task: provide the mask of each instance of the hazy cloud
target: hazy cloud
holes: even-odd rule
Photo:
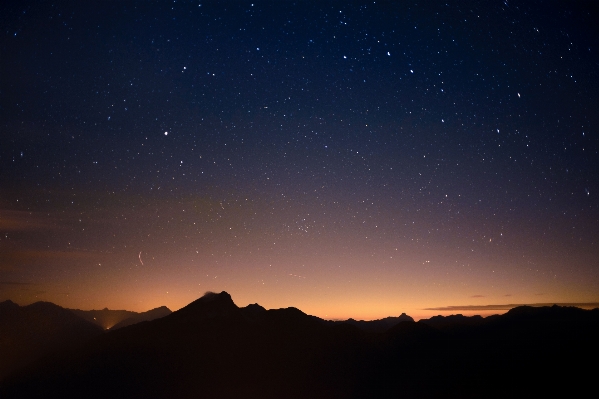
[[[9,281],[0,281],[0,285],[7,285],[20,286],[24,286],[33,285],[35,284],[27,282]]]
[[[482,295],[475,295],[471,296],[471,298],[483,298],[486,296]]]
[[[3,253],[0,253],[0,262],[7,265],[23,265],[31,262],[64,261],[73,260],[71,261],[92,260],[98,259],[103,254],[95,252],[79,250],[67,251],[41,250],[9,250]]]
[[[449,306],[429,308],[422,309],[424,310],[445,311],[449,312],[462,311],[498,311],[509,310],[516,307],[523,306],[539,307],[544,306],[554,306],[552,305],[577,307],[585,309],[590,309],[599,308],[599,302],[591,302],[587,303],[544,303],[522,304],[511,304],[489,305],[467,305]]]
[[[49,230],[57,228],[54,220],[46,214],[35,212],[0,209],[0,232],[30,231],[35,230]]]

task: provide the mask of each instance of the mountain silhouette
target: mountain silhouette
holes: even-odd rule
[[[420,320],[419,323],[427,325],[446,332],[460,331],[472,327],[481,325],[491,320],[494,316],[484,318],[478,315],[468,317],[461,314],[456,315],[442,316],[440,315],[425,319]]]
[[[77,316],[68,310],[48,302],[38,302],[22,307],[10,301],[0,302],[0,381],[11,372],[17,370],[38,359],[55,352],[75,348],[79,345],[102,333],[101,328]]]
[[[363,330],[373,332],[383,332],[400,323],[404,321],[414,321],[412,317],[409,316],[404,313],[397,317],[387,317],[382,319],[367,321],[359,320],[355,320],[351,318],[344,321],[337,321],[334,323],[346,323],[357,327]]]
[[[135,315],[121,321],[117,323],[109,329],[114,330],[124,327],[135,324],[145,321],[150,321],[158,318],[165,317],[173,312],[165,306],[163,306],[158,308],[152,309],[148,311],[140,313],[136,313]]]
[[[82,318],[101,327],[105,330],[111,329],[115,325],[125,320],[137,316],[136,312],[124,310],[111,310],[107,308],[100,310],[91,310],[69,309],[73,313]]]
[[[19,311],[20,306],[17,304],[9,300],[7,300],[3,302],[0,302],[0,320],[15,314]]]
[[[242,313],[248,320],[252,321],[256,321],[262,317],[265,314],[266,310],[265,308],[257,304],[250,304],[245,307],[241,308]]]
[[[0,384],[0,398],[88,397],[153,398],[173,397],[180,398],[248,398],[473,397],[543,396],[563,392],[576,396],[592,388],[596,369],[592,364],[599,352],[599,309],[589,311],[573,308],[517,308],[501,316],[486,318],[457,317],[419,321],[405,320],[383,330],[361,328],[351,323],[325,321],[294,308],[267,310],[255,303],[239,309],[227,292],[207,294],[183,308],[164,317],[108,332],[95,337],[77,350],[55,354],[22,373],[7,378]],[[14,305],[2,304],[0,312],[14,310]]]

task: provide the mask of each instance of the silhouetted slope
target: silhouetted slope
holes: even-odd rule
[[[139,313],[125,310],[111,310],[107,308],[100,310],[88,310],[70,309],[73,313],[82,318],[101,327],[104,330],[110,329],[114,326],[132,317],[136,317]]]
[[[266,309],[263,307],[257,304],[250,304],[245,307],[240,309],[245,318],[252,321],[255,321],[259,319],[266,313]]]
[[[114,325],[110,330],[114,330],[145,321],[149,321],[163,317],[165,317],[173,312],[165,306],[153,309],[146,312],[138,313],[133,316],[126,319]]]
[[[73,348],[101,334],[102,330],[98,327],[78,317],[68,310],[47,302],[39,302],[22,307],[9,301],[0,304],[0,380],[10,373],[21,368],[42,357],[56,351]]]
[[[0,322],[5,318],[9,317],[15,314],[19,311],[20,306],[17,304],[9,300],[7,300],[3,302],[0,302]]]
[[[466,327],[470,327],[480,325],[484,323],[485,319],[480,316],[472,316],[468,317],[461,314],[445,316],[434,316],[429,319],[422,319],[418,322],[436,328],[440,330],[450,331],[454,329],[462,329]]]
[[[580,394],[579,389],[591,389],[596,366],[590,366],[598,354],[599,312],[565,308],[515,309],[508,314],[474,323],[468,318],[452,318],[455,324],[463,323],[462,327],[442,330],[420,322],[404,321],[381,333],[366,331],[348,323],[329,323],[294,308],[267,310],[256,304],[238,308],[226,292],[218,294],[210,293],[168,316],[103,334],[78,351],[55,357],[53,361],[40,364],[35,371],[6,381],[0,388],[1,398],[82,397],[160,398],[165,397],[249,398],[471,397],[544,396],[567,388],[570,394]]]
[[[550,307],[523,307],[515,308],[503,315],[485,318],[482,322],[464,318],[461,325],[455,320],[450,329],[445,329],[451,338],[448,355],[452,363],[448,370],[448,390],[459,392],[461,397],[478,397],[492,386],[492,396],[500,397],[554,395],[560,392],[570,395],[581,395],[585,387],[591,389],[590,384],[598,368],[588,366],[599,354],[599,308],[589,311],[576,308],[554,306]]]
[[[242,396],[281,397],[305,397],[313,392],[314,387],[306,384],[312,373],[310,366],[324,340],[322,332],[327,327],[313,316],[309,316],[294,308],[253,312],[260,316],[252,321],[233,302],[228,294],[224,292],[219,294],[209,294],[168,316],[107,333],[78,353],[59,358],[51,365],[42,365],[37,373],[29,377],[12,381],[3,393],[7,397],[25,395],[29,397],[45,397],[49,394],[61,397],[116,397],[197,397],[199,391],[207,397],[238,397]]]
[[[414,322],[413,318],[409,316],[404,313],[397,317],[387,317],[382,319],[367,321],[350,319],[343,321],[336,321],[333,323],[345,323],[353,325],[363,330],[371,332],[383,332],[402,322],[407,321]]]

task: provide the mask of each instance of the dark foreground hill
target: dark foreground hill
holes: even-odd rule
[[[51,354],[75,349],[84,343],[99,335],[108,328],[116,329],[141,322],[163,317],[173,312],[164,306],[141,313],[127,311],[111,310],[86,311],[66,309],[49,302],[39,302],[22,307],[10,301],[0,302],[0,381],[11,373]]]
[[[10,301],[0,302],[0,380],[13,371],[54,352],[69,350],[101,334],[101,328],[80,318],[68,310],[48,302],[39,302],[22,307]]]
[[[516,308],[502,316],[465,321],[458,318],[448,320],[436,319],[433,323],[407,321],[401,322],[383,332],[370,332],[349,323],[329,323],[294,308],[267,310],[255,304],[239,309],[225,291],[219,294],[208,294],[178,311],[159,319],[134,325],[101,335],[77,351],[66,352],[6,380],[0,387],[0,398],[73,398],[77,397],[146,398],[299,398],[504,397],[541,396],[563,392],[572,397],[594,387],[597,368],[599,325],[599,310],[588,311],[564,307]]]

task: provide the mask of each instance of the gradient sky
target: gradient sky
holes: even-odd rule
[[[257,302],[267,308],[294,306],[319,317],[373,319],[405,312],[417,318],[472,306],[478,314],[485,305],[599,302],[599,11],[595,2],[507,1],[406,2],[96,1],[2,1],[0,12],[0,299],[25,304],[43,299],[70,308],[147,310],[164,304],[175,311],[208,291],[228,291],[239,306]]]

